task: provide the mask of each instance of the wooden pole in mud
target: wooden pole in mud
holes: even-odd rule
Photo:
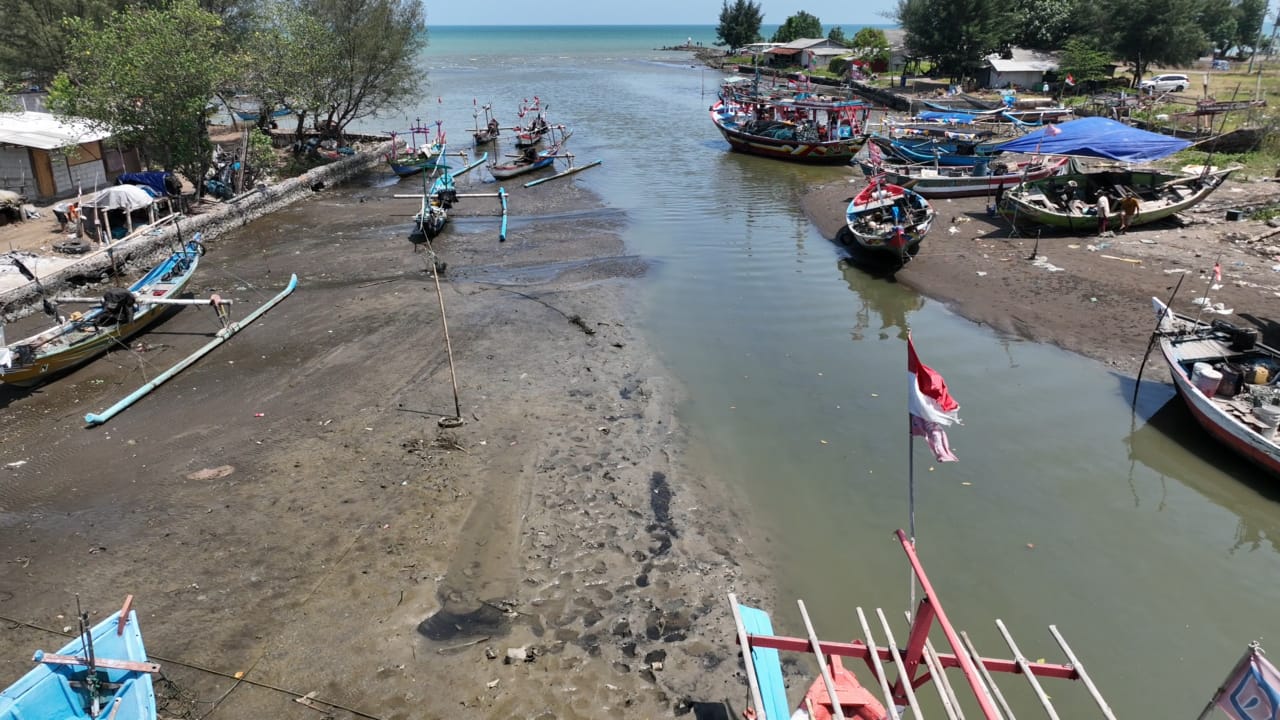
[[[453,419],[457,423],[449,422],[451,418],[441,418],[440,422],[441,426],[456,426],[462,424],[459,394],[454,361],[448,329],[445,306],[439,280],[439,273],[434,250],[429,238],[427,242],[431,266],[431,270],[440,309],[443,330],[451,378],[451,382],[455,406],[455,415]]]

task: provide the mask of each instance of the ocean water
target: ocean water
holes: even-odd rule
[[[797,199],[811,185],[845,179],[843,169],[803,167],[731,153],[707,117],[720,74],[700,66],[689,53],[659,50],[686,41],[714,43],[712,26],[576,27],[434,27],[421,61],[429,84],[419,102],[367,122],[371,130],[440,124],[453,144],[466,144],[479,106],[489,103],[503,126],[517,122],[519,105],[536,96],[549,107],[549,120],[574,128],[568,147],[580,163],[600,159],[603,165],[573,177],[626,217],[627,248],[651,261],[637,318],[690,398],[681,411],[697,471],[722,481],[756,510],[754,534],[768,537],[781,631],[802,634],[793,600],[804,598],[823,637],[858,636],[855,607],[881,607],[898,618],[908,599],[907,566],[890,533],[907,524],[908,443],[904,385],[906,331],[912,332],[922,360],[943,374],[960,404],[964,425],[949,432],[960,463],[937,464],[920,443],[913,447],[919,551],[949,614],[985,655],[1010,656],[992,621],[1003,618],[1028,658],[1065,661],[1045,626],[1056,623],[1121,717],[1176,717],[1197,714],[1250,640],[1280,636],[1275,608],[1280,599],[1280,506],[1274,484],[1208,440],[1172,397],[1161,362],[1153,358],[1136,416],[1128,408],[1133,382],[1098,363],[977,327],[925,297],[850,267],[802,214]],[[1065,715],[1095,713],[1083,689],[1054,682],[1047,688]],[[922,252],[946,252],[945,233],[927,237]],[[1026,700],[1019,678],[1004,678],[1000,686]]]

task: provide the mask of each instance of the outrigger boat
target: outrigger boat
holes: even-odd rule
[[[741,604],[732,592],[729,601],[742,654],[751,705],[755,720],[818,720],[854,718],[861,720],[900,720],[908,706],[916,720],[924,719],[919,694],[927,683],[932,683],[949,718],[961,717],[958,702],[965,685],[985,720],[1008,720],[1016,717],[1010,699],[995,683],[994,673],[1021,674],[1050,718],[1059,717],[1040,681],[1044,678],[1079,680],[1090,694],[1106,720],[1115,720],[1113,712],[1082,664],[1055,626],[1048,627],[1068,662],[1062,664],[1028,660],[1001,619],[994,620],[1014,659],[999,659],[980,656],[969,636],[954,629],[909,537],[900,529],[896,534],[924,596],[912,615],[905,646],[900,648],[894,632],[902,617],[892,619],[877,607],[874,620],[860,606],[856,610],[863,638],[849,643],[820,640],[802,599],[797,602],[808,637],[776,636],[768,612]],[[807,653],[818,661],[819,674],[792,713],[781,668],[780,652]],[[866,665],[865,685],[840,662],[844,658],[862,659]],[[929,635],[936,626],[951,648],[936,649]],[[954,684],[946,671],[960,668],[964,683]]]
[[[1239,166],[1230,167],[1193,174],[1168,173],[1155,170],[1105,170],[1063,174],[1036,181],[1021,183],[1007,190],[998,208],[1001,215],[1015,224],[1039,224],[1076,232],[1096,232],[1098,227],[1097,204],[1099,196],[1108,195],[1112,216],[1118,221],[1120,202],[1127,197],[1136,197],[1139,202],[1137,214],[1130,220],[1130,227],[1152,223],[1189,209],[1205,199],[1225,181]]]
[[[1199,425],[1214,438],[1248,460],[1275,476],[1280,476],[1280,446],[1277,442],[1276,431],[1280,416],[1280,351],[1258,342],[1258,331],[1251,328],[1239,328],[1223,320],[1205,321],[1172,312],[1164,302],[1153,297],[1152,304],[1158,318],[1158,341],[1178,393]]]
[[[499,164],[496,161],[487,168],[496,180],[505,180],[554,165],[556,159],[564,156],[564,144],[572,133],[567,130],[554,140],[552,145],[542,150],[537,150],[536,146],[526,146],[518,156],[506,163]],[[551,132],[554,138],[554,128]]]
[[[552,129],[546,118],[546,111],[549,106],[543,106],[539,97],[534,96],[533,103],[529,105],[522,105],[518,115],[522,118],[530,113],[534,114],[527,126],[523,127],[517,125],[513,129],[515,133],[515,148],[523,148],[537,145]]]
[[[487,104],[473,109],[473,116],[475,120],[475,128],[473,132],[474,145],[478,147],[494,142],[499,138],[500,128],[498,121],[492,114],[491,104]],[[479,119],[482,111],[486,121],[483,129],[479,123]]]
[[[130,594],[121,609],[90,628],[86,613],[79,614],[80,636],[54,653],[36,652],[32,660],[38,665],[0,694],[0,720],[72,720],[103,718],[107,720],[155,720],[157,711],[151,674],[160,672],[160,666],[148,660]]]
[[[424,176],[424,192],[420,195],[397,195],[397,197],[412,197],[421,199],[421,208],[414,218],[414,227],[409,236],[409,241],[415,245],[426,243],[435,238],[444,229],[448,216],[448,211],[457,201],[459,196],[455,185],[455,177],[471,170],[485,162],[488,157],[488,152],[456,172],[452,172],[446,164],[437,169],[439,173],[432,181],[428,189],[426,176]]]
[[[1068,158],[1035,158],[1030,161],[1008,164],[998,160],[969,166],[913,165],[884,165],[882,170],[888,182],[913,190],[927,198],[942,198],[988,196],[997,195],[999,190],[1015,186],[1023,182],[1038,180],[1063,172],[1069,162]],[[858,165],[869,178],[878,172],[869,161],[860,160]]]
[[[396,141],[396,133],[391,131],[392,151],[384,155],[384,160],[393,173],[400,177],[408,177],[427,170],[434,170],[445,163],[444,146],[445,135],[440,121],[436,121],[436,140],[426,143],[431,128],[419,125],[410,128],[410,147],[402,151]],[[420,134],[423,138],[423,144],[419,145],[417,139]]]
[[[75,312],[68,318],[59,317],[56,305],[46,300],[46,311],[58,318],[58,324],[40,333],[6,345],[0,330],[0,382],[20,386],[34,385],[85,363],[112,348],[120,346],[127,339],[160,319],[170,305],[190,302],[177,300],[196,270],[205,249],[198,235],[128,288],[109,288],[102,299],[62,298],[58,301],[94,302],[95,306],[83,312]],[[15,258],[20,271],[32,281],[37,281],[35,276]]]
[[[846,222],[849,233],[855,242],[864,250],[901,267],[919,252],[920,245],[934,218],[935,212],[928,200],[913,190],[887,182],[882,175],[877,175],[851,200],[846,213]]]

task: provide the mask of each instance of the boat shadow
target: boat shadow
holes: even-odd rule
[[[844,253],[842,261],[859,269],[875,278],[896,282],[896,273],[904,268],[909,266],[910,262],[904,264],[897,258],[887,253],[868,251],[857,242],[849,229],[845,227],[838,231],[833,241]]]

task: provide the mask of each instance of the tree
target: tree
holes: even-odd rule
[[[1062,48],[1068,38],[1076,34],[1078,29],[1075,20],[1080,16],[1078,0],[1012,0],[1012,10],[1015,20],[1016,33],[1012,40],[1016,46],[1024,48],[1052,51]]]
[[[1109,53],[1098,48],[1092,41],[1080,38],[1074,38],[1066,42],[1062,50],[1059,75],[1063,77],[1072,76],[1077,87],[1090,82],[1105,82],[1112,75],[1111,57]]]
[[[65,67],[68,35],[64,26],[64,18],[74,18],[101,26],[121,4],[115,0],[0,0],[0,17],[5,18],[0,24],[0,77],[12,82],[20,81],[26,85],[47,85]]]
[[[1125,12],[1111,14],[1111,49],[1119,57],[1125,60],[1134,70],[1134,84],[1139,81],[1150,64],[1171,65],[1186,64],[1197,58],[1209,43],[1198,24],[1199,12],[1199,0],[1127,0]]]
[[[322,127],[326,135],[337,136],[351,122],[416,99],[425,81],[425,74],[419,69],[418,56],[426,45],[426,32],[422,4],[417,0],[298,0],[299,11],[311,15],[329,34],[333,43],[333,65],[327,71],[328,105]]]
[[[1255,52],[1265,19],[1268,4],[1268,0],[1239,0],[1235,6],[1236,14],[1236,26],[1235,45],[1243,58],[1243,48],[1251,48],[1251,55]]]
[[[906,43],[915,56],[931,59],[955,82],[975,77],[985,56],[1008,47],[1014,32],[1015,23],[1009,2],[1005,0],[899,0],[895,15],[897,22],[906,32]]]
[[[891,49],[884,31],[877,28],[864,27],[857,32],[849,44],[858,60],[868,63],[873,63],[877,61],[889,61]]]
[[[777,43],[786,43],[803,38],[823,38],[822,22],[816,17],[805,11],[801,11],[787,18],[774,34],[771,41]]]
[[[1237,34],[1237,12],[1232,0],[1204,0],[1199,19],[1199,23],[1206,37],[1214,49],[1215,56],[1224,56],[1236,42]],[[1248,41],[1252,43],[1256,40],[1252,38]]]
[[[241,63],[240,85],[259,100],[263,110],[258,117],[263,125],[270,121],[270,112],[279,107],[290,107],[296,119],[296,135],[302,135],[307,117],[315,118],[327,111],[335,100],[332,70],[343,62],[337,55],[339,44],[328,27],[312,16],[303,12],[291,0],[276,0],[263,8],[255,29],[246,39],[245,62]]]
[[[731,6],[728,0],[723,0],[716,32],[718,45],[724,45],[731,50],[743,47],[759,41],[763,15],[760,3],[749,0],[735,0]]]
[[[827,39],[838,44],[848,47],[849,43],[841,26],[836,25],[832,27],[828,32]]]
[[[83,117],[99,128],[109,130],[121,144],[138,146],[148,166],[180,171],[194,180],[202,178],[212,156],[205,107],[220,85],[230,77],[230,60],[225,48],[219,18],[197,7],[194,0],[176,0],[165,9],[133,9],[115,13],[100,29],[88,18],[69,18],[68,64],[51,86],[49,105],[55,115]]]

